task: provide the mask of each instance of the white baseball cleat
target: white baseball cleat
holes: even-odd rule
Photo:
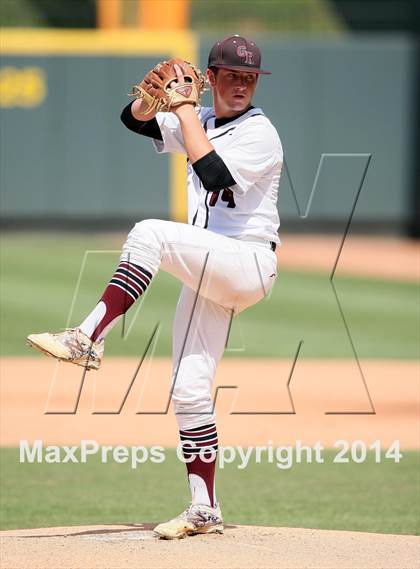
[[[199,504],[191,504],[185,511],[175,518],[167,522],[162,523],[154,528],[154,532],[159,538],[168,539],[181,539],[188,535],[216,533],[223,533],[223,523],[222,514],[219,505],[215,507],[211,507],[207,505]]]
[[[63,332],[54,334],[50,333],[32,334],[27,337],[27,345],[37,349],[47,355],[52,356],[62,361],[85,367],[88,370],[94,369],[95,370],[99,369],[104,351],[104,341],[98,342],[94,342],[78,328],[68,329]]]

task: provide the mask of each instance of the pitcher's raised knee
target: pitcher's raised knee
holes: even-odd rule
[[[165,221],[154,219],[149,219],[136,223],[128,235],[126,241],[123,245],[121,259],[131,261],[132,263],[144,266],[154,274],[159,268],[162,255],[162,251],[165,241],[165,237],[162,225]]]

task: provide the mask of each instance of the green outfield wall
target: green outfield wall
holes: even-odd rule
[[[105,49],[86,54],[68,44],[65,51],[32,50],[29,42],[26,50],[2,50],[0,78],[1,132],[1,217],[6,228],[31,223],[81,224],[95,222],[111,226],[153,216],[172,218],[171,200],[183,183],[171,170],[170,157],[157,155],[149,142],[125,129],[119,118],[121,110],[129,100],[127,93],[152,65],[166,54],[164,47],[158,53]],[[407,36],[366,36],[323,40],[260,39],[264,64],[273,74],[260,79],[254,105],[261,106],[277,128],[283,143],[289,176],[283,171],[279,204],[280,214],[286,225],[327,229],[347,219],[366,159],[362,155],[373,155],[354,215],[355,226],[403,231],[409,214],[410,195],[412,91],[414,47]],[[300,223],[291,186],[303,214],[322,154],[329,154],[320,173],[306,221]],[[215,37],[200,37],[196,57],[205,68],[207,54]],[[210,97],[206,94],[203,102],[209,105]]]

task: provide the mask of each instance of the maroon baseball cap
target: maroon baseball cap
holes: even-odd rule
[[[260,69],[261,61],[261,54],[260,50],[255,43],[237,35],[226,38],[215,43],[210,52],[208,60],[208,67],[226,68],[238,71],[247,71],[259,74],[271,74],[271,72]]]

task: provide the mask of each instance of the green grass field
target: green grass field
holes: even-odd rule
[[[324,464],[302,464],[293,466],[290,470],[280,470],[273,464],[252,464],[244,470],[237,470],[237,462],[217,471],[219,492],[226,523],[363,531],[384,533],[419,534],[419,453],[405,452],[399,464],[384,460],[379,464],[375,464],[371,455],[364,464],[332,464],[332,452],[326,451]],[[20,464],[18,449],[2,449],[0,453],[1,461],[1,474],[2,528],[14,528],[93,524],[156,522],[172,517],[184,508],[190,497],[185,474],[185,466],[177,459],[173,450],[166,450],[166,461],[161,464],[146,463],[133,470],[129,464],[103,463],[91,459],[85,464]]]
[[[2,355],[33,355],[32,351],[25,347],[25,337],[30,332],[57,331],[66,327],[85,252],[89,250],[75,303],[69,324],[73,326],[78,324],[98,300],[116,265],[123,236],[105,237],[90,235],[67,236],[53,234],[3,235],[2,244],[2,265],[1,310],[3,321]],[[293,357],[300,340],[304,341],[300,357],[333,358],[348,358],[354,355],[327,275],[319,273],[281,271],[270,297],[235,318],[226,355],[249,357]],[[337,276],[334,281],[358,357],[367,358],[416,358],[419,354],[419,340],[418,319],[419,315],[418,290],[415,284]],[[142,353],[156,323],[160,322],[160,334],[155,356],[169,356],[171,349],[171,324],[180,287],[179,282],[161,271],[153,282],[142,302],[129,311],[125,330],[132,329],[123,340],[121,326],[112,331],[107,344],[107,355],[138,355]]]

